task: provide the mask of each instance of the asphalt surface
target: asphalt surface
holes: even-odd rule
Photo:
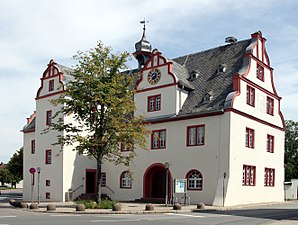
[[[125,225],[137,224],[144,225],[193,224],[208,225],[281,225],[298,224],[298,201],[261,205],[249,205],[233,207],[214,207],[206,206],[205,210],[197,210],[196,205],[186,206],[182,206],[182,210],[173,210],[172,206],[167,207],[164,205],[154,204],[154,211],[145,211],[146,204],[138,203],[121,203],[122,209],[118,213],[111,210],[94,210],[88,209],[82,212],[77,212],[75,208],[75,204],[71,202],[67,203],[51,203],[57,206],[56,211],[47,211],[46,207],[50,203],[40,203],[39,209],[35,210],[16,208],[9,205],[9,199],[15,199],[21,201],[22,196],[20,190],[14,191],[1,191],[0,200],[0,225],[9,225],[18,224],[23,225],[28,224],[61,224],[65,225],[70,224],[74,225],[79,224],[112,224],[110,223]]]

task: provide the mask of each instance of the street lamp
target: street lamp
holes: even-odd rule
[[[38,179],[38,205],[40,202],[40,176],[41,168],[39,167],[37,167]]]
[[[166,184],[165,182],[166,186],[166,191],[165,202],[166,208],[168,205],[168,193],[169,195],[168,190],[168,185],[169,187],[168,178],[168,173],[170,165],[167,161],[165,164],[166,172]]]

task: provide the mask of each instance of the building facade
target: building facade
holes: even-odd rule
[[[158,49],[151,50],[151,45],[145,38],[145,28],[142,38],[136,45],[135,57],[138,61],[141,78],[137,81],[135,89],[136,114],[145,116],[147,127],[151,132],[146,150],[136,147],[135,151],[137,155],[133,160],[130,167],[116,166],[104,161],[103,170],[104,181],[103,193],[116,200],[130,200],[143,199],[151,201],[174,196],[181,200],[184,194],[173,193],[173,179],[186,179],[187,195],[192,203],[203,202],[207,204],[226,206],[251,203],[284,201],[283,183],[284,179],[284,121],[280,108],[280,98],[274,86],[273,72],[265,46],[266,40],[259,31],[253,34],[250,39],[239,41],[231,37],[226,39],[227,44],[211,49],[168,60]],[[41,79],[41,85],[36,96],[36,111],[29,119],[23,130],[24,134],[24,200],[35,199],[39,196],[42,201],[64,201],[82,194],[95,192],[95,181],[96,165],[94,161],[73,151],[71,147],[62,148],[54,144],[60,132],[43,132],[51,123],[51,118],[60,106],[53,107],[50,102],[67,88],[67,83],[71,78],[71,70],[51,60]],[[126,154],[128,150],[120,145],[119,150]],[[38,167],[38,171],[33,174],[28,170]],[[62,120],[67,121],[73,118],[65,116]]]

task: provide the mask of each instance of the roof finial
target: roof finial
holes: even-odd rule
[[[149,21],[144,18],[145,19],[139,22],[142,24],[143,24],[143,38],[147,38],[145,37],[146,23],[149,23]]]
[[[145,25],[143,27],[143,32],[141,40],[135,44],[135,48],[136,50],[134,53],[135,58],[138,60],[139,64],[139,68],[141,68],[146,62],[150,57],[151,51],[151,45],[149,41],[146,38],[145,32],[146,28],[146,23],[150,22],[144,18],[144,20],[140,21],[140,23]]]
[[[143,30],[147,29],[146,28],[145,24],[150,22],[144,18],[145,19],[139,22],[142,24],[144,24]]]

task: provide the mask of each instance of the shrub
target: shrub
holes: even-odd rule
[[[96,206],[97,205],[96,202],[95,202],[91,200],[80,200],[75,202],[77,203],[75,204],[80,204],[84,205],[86,209],[94,209]]]
[[[84,205],[86,209],[112,209],[113,205],[118,202],[115,201],[109,200],[102,200],[100,204],[98,204],[95,202],[91,200],[80,200],[75,202],[77,203],[75,204],[82,204]]]

